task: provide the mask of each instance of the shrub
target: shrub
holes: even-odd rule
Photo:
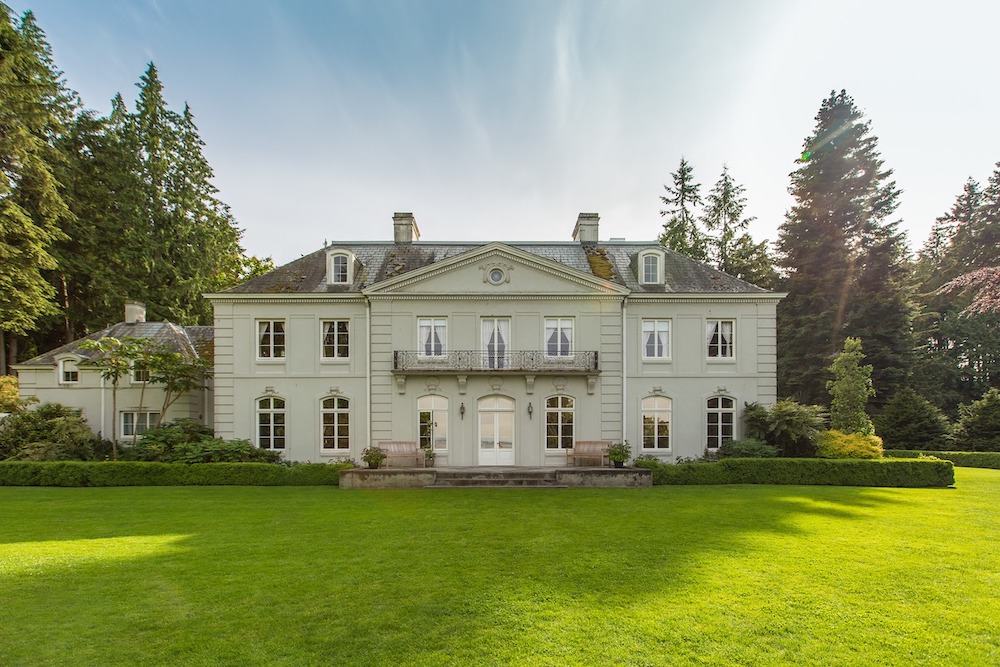
[[[36,442],[24,445],[8,460],[31,461],[57,461],[80,460],[92,460],[94,456],[93,448],[86,445],[82,446],[48,442]]]
[[[973,451],[1000,451],[1000,390],[993,388],[984,394],[983,398],[968,405],[959,406],[960,418],[955,431],[955,448],[960,450]]]
[[[952,461],[956,467],[965,467],[995,469],[1000,469],[1000,452],[971,452],[937,451],[891,450],[886,450],[885,456],[896,458],[917,458],[923,456],[932,456],[944,460]]]
[[[100,462],[22,462],[0,461],[0,486],[52,486],[75,487],[204,485],[253,485],[268,486],[309,485],[338,485],[340,470],[354,466],[343,462],[328,464],[319,463],[288,466],[260,463],[224,463],[181,465],[153,462],[128,461]]]
[[[138,461],[193,464],[198,463],[223,463],[252,462],[275,463],[281,460],[280,452],[257,448],[244,438],[230,441],[214,438],[211,429],[193,420],[187,419],[180,419],[173,422],[165,423],[148,430],[136,444],[123,451],[123,459]]]
[[[761,440],[750,438],[745,439],[728,441],[722,444],[719,449],[718,454],[718,458],[772,458],[778,456],[778,448]]]
[[[892,396],[876,419],[878,430],[886,447],[893,449],[913,449],[926,450],[949,449],[951,440],[950,436],[951,426],[946,416],[936,407],[911,388],[905,387]]]
[[[0,413],[12,413],[20,411],[28,404],[37,401],[33,397],[26,399],[21,399],[19,395],[19,387],[17,377],[10,375],[2,375],[0,378]]]
[[[822,407],[813,405],[803,405],[793,400],[782,399],[769,408],[755,402],[747,405],[744,410],[743,417],[747,438],[765,441],[776,446],[783,457],[810,457],[815,455],[817,435],[825,428],[826,413]]]
[[[44,403],[33,409],[26,410],[9,415],[0,422],[0,460],[18,455],[25,446],[34,443],[51,443],[63,446],[66,455],[77,460],[87,460],[93,458],[93,449],[96,438],[81,415],[79,410],[55,403]]]
[[[946,487],[954,484],[954,465],[949,461],[930,459],[907,460],[893,459],[863,460],[839,460],[788,458],[729,458],[716,463],[692,463],[676,464],[645,462],[641,467],[651,467],[653,485],[676,484],[749,484],[902,487]]]
[[[836,430],[829,430],[820,434],[817,443],[817,457],[831,459],[877,459],[883,457],[882,439],[877,436],[860,433],[846,433]]]

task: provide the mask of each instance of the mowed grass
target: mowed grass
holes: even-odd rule
[[[334,488],[0,488],[0,665],[268,664],[445,665],[703,665],[1000,665],[1000,543],[996,515],[1000,502],[1000,470],[958,469],[956,489],[886,489],[760,486],[660,487],[644,490],[549,489],[344,491]]]

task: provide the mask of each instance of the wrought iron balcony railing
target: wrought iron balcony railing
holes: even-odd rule
[[[464,350],[456,350],[437,355],[427,355],[417,351],[394,351],[393,371],[399,373],[421,373],[460,372],[464,373],[477,372],[582,373],[598,373],[598,351],[587,351],[573,352],[563,355],[550,355],[543,351],[510,351],[503,353],[493,353],[488,351]]]

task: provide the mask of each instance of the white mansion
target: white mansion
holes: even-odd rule
[[[651,242],[598,241],[598,215],[580,213],[571,242],[422,243],[412,213],[396,213],[393,242],[335,243],[222,293],[205,295],[214,305],[214,382],[203,410],[197,411],[224,438],[248,438],[260,447],[281,450],[287,459],[317,461],[360,456],[362,449],[383,440],[413,440],[436,450],[438,466],[506,465],[533,466],[565,465],[565,450],[579,440],[628,440],[635,455],[648,453],[662,458],[695,457],[739,435],[738,415],[745,402],[772,403],[776,397],[776,304],[782,297],[691,260]],[[23,391],[73,405],[56,355],[49,353],[18,366],[22,379],[30,369],[36,378],[22,385]],[[62,389],[38,392],[40,372]],[[126,404],[132,425],[149,419]],[[61,351],[63,361],[72,354],[72,344]],[[94,426],[108,433],[106,422]]]

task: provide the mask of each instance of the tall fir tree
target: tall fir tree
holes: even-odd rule
[[[659,197],[666,208],[660,211],[661,216],[667,218],[663,225],[663,231],[659,238],[660,244],[668,248],[698,261],[706,261],[708,257],[708,240],[698,226],[696,208],[701,205],[700,184],[694,181],[692,168],[682,155],[677,172],[671,173],[672,185],[663,185],[668,195]]]
[[[40,319],[56,312],[55,292],[43,273],[56,267],[56,262],[50,252],[53,243],[62,236],[59,225],[71,214],[60,192],[53,170],[59,158],[55,145],[73,111],[75,100],[64,85],[52,63],[51,51],[32,14],[27,11],[17,23],[9,7],[0,3],[0,161],[0,374],[7,373],[10,364],[16,362],[18,339],[38,328]]]
[[[846,91],[834,92],[820,106],[814,132],[805,141],[798,168],[792,173],[790,191],[795,201],[780,229],[778,242],[779,264],[786,272],[784,287],[789,296],[778,307],[778,393],[809,403],[826,403],[825,372],[844,337],[862,337],[872,363],[876,391],[883,382],[897,382],[906,373],[907,357],[896,352],[909,346],[910,328],[907,291],[900,258],[904,241],[895,224],[887,221],[897,207],[899,191],[877,150],[877,138],[871,134],[870,125]],[[878,281],[887,276],[893,279],[886,284]]]

